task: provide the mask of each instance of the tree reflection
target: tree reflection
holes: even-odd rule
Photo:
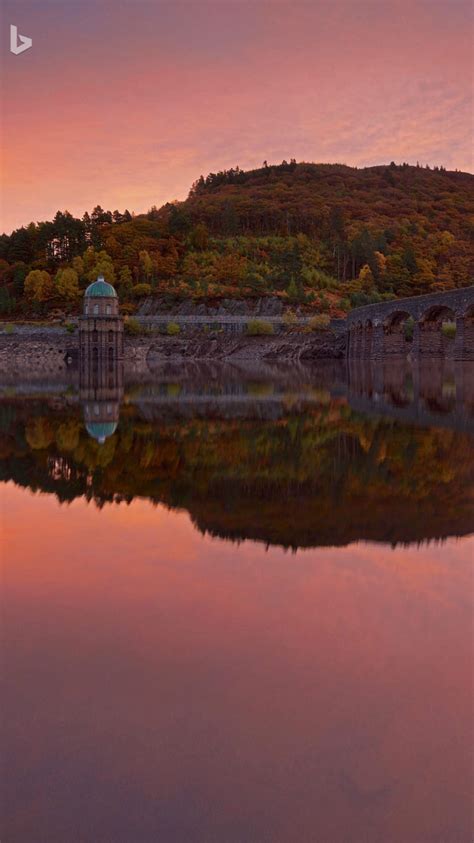
[[[233,540],[251,539],[292,548],[322,545],[340,545],[360,539],[397,543],[417,542],[467,534],[474,530],[474,437],[459,427],[459,415],[429,427],[396,417],[414,403],[415,385],[398,370],[396,383],[358,383],[353,372],[346,395],[335,396],[322,382],[302,383],[274,383],[272,389],[255,386],[256,380],[231,385],[207,384],[200,390],[196,378],[170,390],[166,382],[140,387],[123,402],[123,372],[80,373],[79,404],[76,397],[3,397],[0,406],[2,468],[1,479],[56,495],[61,502],[83,497],[100,507],[109,502],[127,502],[140,495],[154,503],[187,509],[198,530]],[[456,392],[452,401],[448,389],[445,406],[460,408]],[[367,410],[372,401],[378,414],[374,415]],[[380,410],[386,403],[395,415]]]

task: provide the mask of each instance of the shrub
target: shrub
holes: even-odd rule
[[[14,331],[14,326],[10,323],[9,323],[5,325],[5,333],[10,334],[12,334]]]
[[[152,288],[150,284],[146,283],[139,283],[133,287],[132,293],[135,298],[141,298],[145,297],[150,296],[152,292]]]
[[[345,298],[340,301],[340,309],[347,313],[351,310],[351,302],[346,298]]]
[[[283,316],[283,320],[284,324],[288,327],[290,327],[296,324],[297,322],[297,317],[295,313],[290,309],[285,312]]]
[[[456,335],[456,322],[444,322],[441,329],[443,336],[449,339],[454,339]]]
[[[180,332],[180,325],[174,322],[169,322],[166,327],[166,331],[169,336],[175,336],[179,334]]]
[[[124,321],[124,330],[126,334],[134,336],[140,335],[142,332],[142,327],[137,319],[132,317],[130,317]]]
[[[273,334],[273,327],[272,323],[263,320],[255,319],[249,321],[247,325],[247,334],[251,336],[269,335]]]
[[[326,312],[330,310],[330,305],[329,301],[324,293],[321,293],[319,297],[319,306],[321,310],[321,311]]]
[[[76,328],[76,326],[74,323],[68,322],[66,323],[65,324],[65,328],[67,332],[71,334],[75,332]]]
[[[312,331],[323,331],[328,329],[330,324],[330,318],[328,314],[317,314],[310,319],[308,323],[308,328]]]

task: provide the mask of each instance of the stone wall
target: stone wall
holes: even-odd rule
[[[21,376],[25,372],[34,372],[40,377],[46,378],[64,373],[73,361],[77,359],[78,347],[78,339],[77,334],[70,334],[63,328],[37,328],[33,326],[15,326],[12,333],[0,332],[0,376],[9,376],[10,379],[16,375]]]

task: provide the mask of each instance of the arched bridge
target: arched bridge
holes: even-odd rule
[[[423,355],[435,357],[448,355],[457,360],[474,360],[474,286],[449,291],[402,299],[370,305],[356,309],[347,316],[348,337],[347,350],[349,358],[395,355],[404,356],[410,351],[415,355]],[[454,327],[448,323],[454,323],[456,327],[454,334]]]

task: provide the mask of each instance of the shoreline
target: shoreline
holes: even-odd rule
[[[137,336],[125,335],[123,361],[125,369],[147,368],[147,360],[227,360],[278,360],[282,361],[315,360],[336,360],[344,358],[346,349],[346,333],[328,330],[304,333],[297,331],[265,336],[251,336],[241,333],[204,333],[200,331],[191,331],[174,336],[168,336],[158,333],[148,333]],[[77,330],[71,331],[63,326],[35,326],[18,324],[10,331],[0,330],[0,372],[22,371],[34,369],[40,374],[51,375],[77,365],[79,353],[79,334]]]

